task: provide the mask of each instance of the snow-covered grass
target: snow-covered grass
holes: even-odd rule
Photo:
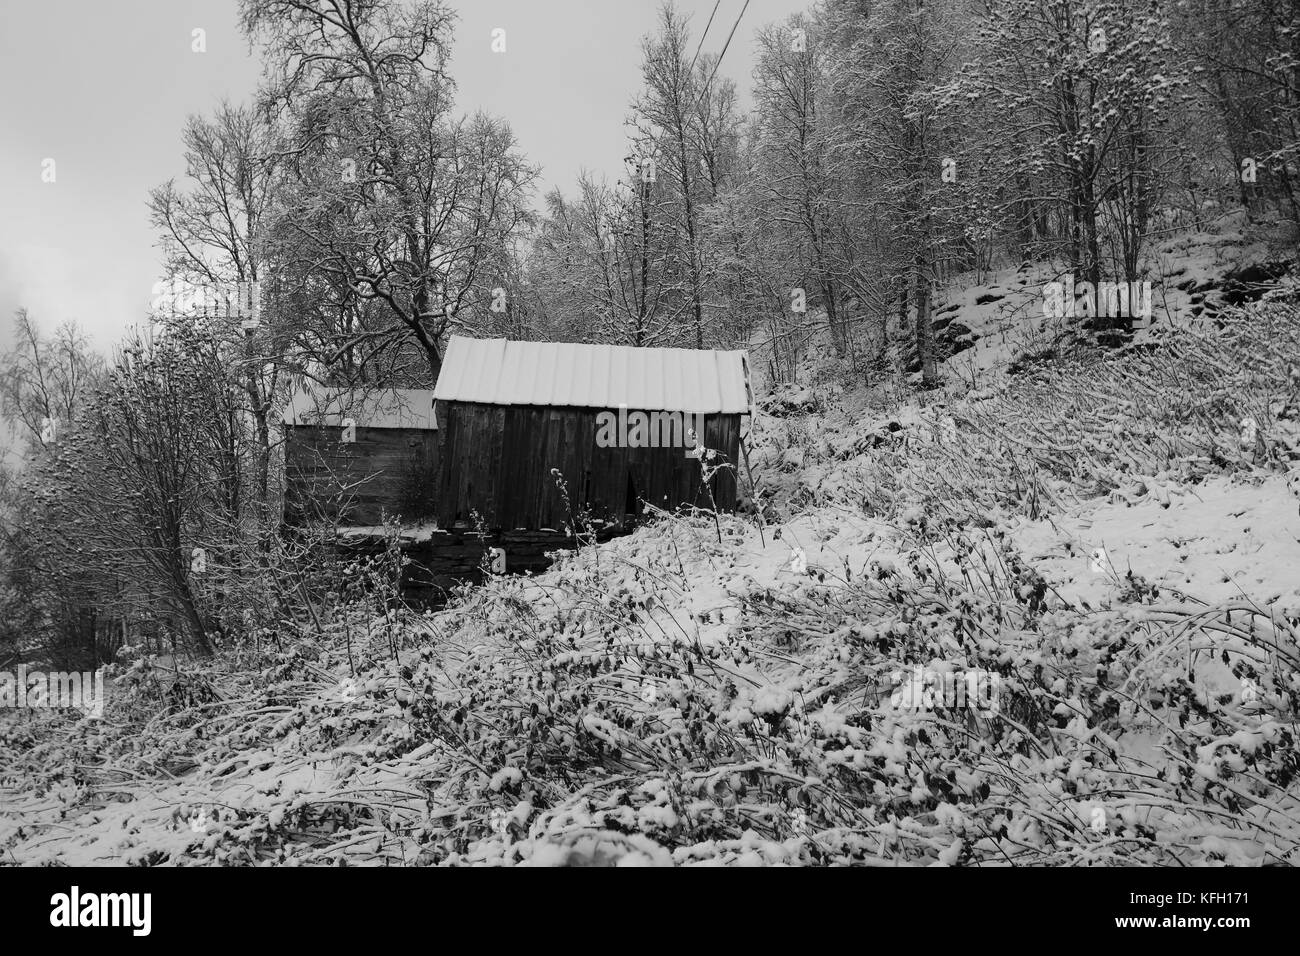
[[[825,390],[801,412],[756,423],[755,472],[774,492],[763,528],[746,516],[669,516],[633,535],[561,557],[544,576],[492,579],[433,615],[390,608],[383,591],[204,663],[137,660],[118,675],[104,720],[12,714],[0,730],[0,859],[12,863],[271,863],[573,865],[864,864],[1295,864],[1300,858],[1299,646],[1300,524],[1291,473],[1297,456],[1296,381],[1288,367],[1300,344],[1295,308],[1277,304],[1163,333],[1105,360],[1049,364],[1017,377],[997,373],[871,416],[848,389]],[[913,668],[987,680],[994,706],[914,705],[898,688]]]

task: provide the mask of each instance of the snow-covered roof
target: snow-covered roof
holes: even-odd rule
[[[635,410],[676,411],[703,414],[749,414],[751,403],[746,352],[740,351],[701,350],[480,339],[453,336],[450,340],[434,392],[435,399],[490,404],[613,409],[623,405]]]
[[[373,428],[433,430],[437,428],[433,404],[433,391],[426,389],[366,388],[332,388],[309,383],[293,392],[283,409],[284,424],[293,426],[340,425],[344,418],[350,418],[358,427]]]

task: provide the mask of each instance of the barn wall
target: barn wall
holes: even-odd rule
[[[364,525],[381,523],[384,513],[411,521],[432,517],[437,471],[438,439],[435,430],[356,428],[355,442],[341,443],[341,429],[336,426],[286,426],[286,519],[291,525],[317,519]]]
[[[587,506],[593,517],[619,524],[625,520],[631,479],[634,497],[668,509],[687,504],[709,507],[709,497],[702,484],[698,460],[686,456],[683,448],[599,448],[596,444],[598,409],[553,408],[439,402],[440,479],[436,497],[440,528],[473,525],[472,511],[477,511],[488,529],[560,529],[570,520],[550,470],[556,468],[564,475],[575,510]],[[738,460],[740,415],[706,416],[705,444],[721,451],[733,462]],[[735,472],[722,471],[712,481],[718,507],[733,509],[737,500]]]

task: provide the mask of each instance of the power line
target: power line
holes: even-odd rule
[[[714,77],[715,77],[731,41],[749,5],[750,0],[745,0],[744,5],[735,21],[726,41],[710,75],[703,88],[699,102],[703,101],[709,90]]]
[[[708,27],[714,26],[714,17],[718,16],[718,9],[724,0],[714,0],[714,12],[708,14],[708,21],[705,25],[705,31],[699,35],[699,43],[695,44],[695,55],[690,58],[690,67],[686,72],[687,77],[695,72],[695,60],[699,60],[699,48],[705,46],[705,39],[708,34]]]

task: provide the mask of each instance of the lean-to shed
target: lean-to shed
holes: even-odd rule
[[[350,525],[377,525],[387,516],[414,522],[431,516],[437,471],[437,426],[431,390],[380,388],[328,388],[310,384],[294,392],[284,407],[286,494],[286,522],[293,524],[319,519]]]
[[[739,475],[733,467],[716,470],[706,491],[691,435],[702,435],[704,447],[721,453],[721,461],[737,466],[743,419],[751,414],[752,398],[745,352],[486,340],[452,336],[434,393],[439,432],[439,481],[434,499],[440,528],[472,527],[476,512],[487,529],[516,530],[562,529],[571,519],[551,471],[558,470],[566,481],[573,509],[615,526],[625,525],[650,504],[668,510],[684,505],[730,509],[737,504]]]

